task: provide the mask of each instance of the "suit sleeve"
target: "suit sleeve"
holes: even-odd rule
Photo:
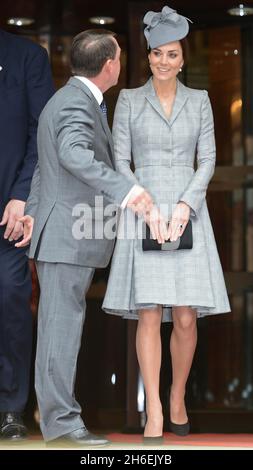
[[[32,180],[31,185],[30,193],[26,202],[25,209],[25,215],[29,215],[33,217],[35,217],[36,211],[38,206],[40,190],[40,173],[39,162],[37,162],[34,172]]]
[[[104,161],[100,161],[95,158],[94,147],[94,143],[95,139],[99,138],[98,131],[95,126],[94,108],[91,102],[80,100],[80,96],[74,96],[64,104],[61,110],[55,118],[56,122],[55,127],[58,146],[58,152],[60,163],[64,168],[77,178],[85,183],[97,191],[101,192],[106,198],[120,205],[126,195],[133,186],[126,178],[115,171],[108,165]]]
[[[205,90],[203,94],[204,95],[201,108],[201,125],[197,148],[197,161],[198,167],[193,177],[188,186],[180,198],[180,200],[188,204],[192,210],[192,214],[197,216],[206,197],[206,193],[208,185],[214,173],[216,154],[214,130],[213,114],[209,98],[207,93]]]
[[[131,142],[130,119],[130,106],[129,101],[126,94],[123,89],[120,93],[115,110],[113,125],[113,135],[115,158],[116,169],[123,175],[135,184],[139,184],[138,180],[132,171],[130,167],[131,161]]]
[[[54,88],[47,52],[43,47],[34,47],[30,49],[26,59],[25,71],[26,96],[28,108],[28,130],[26,151],[21,169],[12,189],[10,198],[26,201],[29,194],[33,174],[37,160],[37,133],[38,119],[41,112],[48,100],[54,94]]]

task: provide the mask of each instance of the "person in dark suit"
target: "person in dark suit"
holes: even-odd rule
[[[0,438],[5,439],[18,440],[26,437],[27,431],[22,419],[22,415],[28,398],[32,340],[32,318],[30,309],[31,281],[28,263],[24,248],[19,250],[15,246],[16,241],[23,235],[23,225],[19,220],[23,215],[37,158],[37,150],[36,139],[38,118],[44,106],[54,92],[54,88],[47,53],[45,49],[29,40],[0,30],[0,139],[1,145],[0,156],[0,261],[1,265],[0,278]]]

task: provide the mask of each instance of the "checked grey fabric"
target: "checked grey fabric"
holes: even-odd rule
[[[78,208],[85,204],[93,208],[98,204],[105,208],[112,203],[119,205],[133,186],[126,178],[115,172],[113,145],[111,132],[97,101],[85,84],[73,76],[62,89],[57,91],[44,109],[40,116],[38,130],[38,148],[39,160],[34,173],[31,188],[25,211],[35,218],[33,233],[29,253],[30,258],[35,257],[38,261],[75,264],[87,267],[103,267],[108,264],[114,247],[114,241],[105,237],[99,238],[86,239],[79,230],[79,219],[81,215]],[[106,220],[103,210],[93,211],[91,215],[87,215],[87,221],[94,229],[95,219],[101,234]],[[97,202],[96,195],[104,197]]]
[[[157,205],[163,204],[168,206],[168,217],[170,217],[174,207],[180,201],[185,201],[191,208],[191,216],[193,232],[193,249],[165,252],[142,252],[142,241],[136,235],[136,219],[133,228],[134,236],[132,240],[118,238],[113,257],[108,285],[103,307],[106,312],[119,315],[125,318],[138,319],[138,309],[152,307],[158,304],[163,306],[163,321],[171,321],[171,306],[189,306],[196,309],[198,317],[214,314],[229,312],[230,308],[222,270],[206,203],[206,191],[215,167],[215,148],[213,118],[209,99],[206,91],[187,88],[178,81],[175,100],[171,116],[167,119],[154,90],[152,78],[143,87],[121,91],[115,111],[113,130],[116,168],[130,180],[143,186],[149,191]],[[120,223],[125,222],[128,209],[122,212]],[[135,169],[134,173],[130,170],[131,153]],[[194,169],[197,153],[197,170]]]

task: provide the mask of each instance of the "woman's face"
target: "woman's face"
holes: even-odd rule
[[[151,70],[154,77],[159,80],[168,80],[176,77],[178,73],[184,62],[183,57],[183,53],[181,45],[179,41],[175,41],[158,47],[151,50],[149,57],[148,55]]]

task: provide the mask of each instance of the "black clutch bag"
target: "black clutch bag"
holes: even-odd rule
[[[143,251],[168,251],[186,249],[192,249],[193,244],[192,229],[192,224],[191,220],[189,220],[183,233],[181,237],[179,237],[176,241],[170,242],[172,241],[167,241],[161,245],[158,241],[153,239],[151,235],[149,226],[146,224],[146,237],[142,241],[142,245]]]

